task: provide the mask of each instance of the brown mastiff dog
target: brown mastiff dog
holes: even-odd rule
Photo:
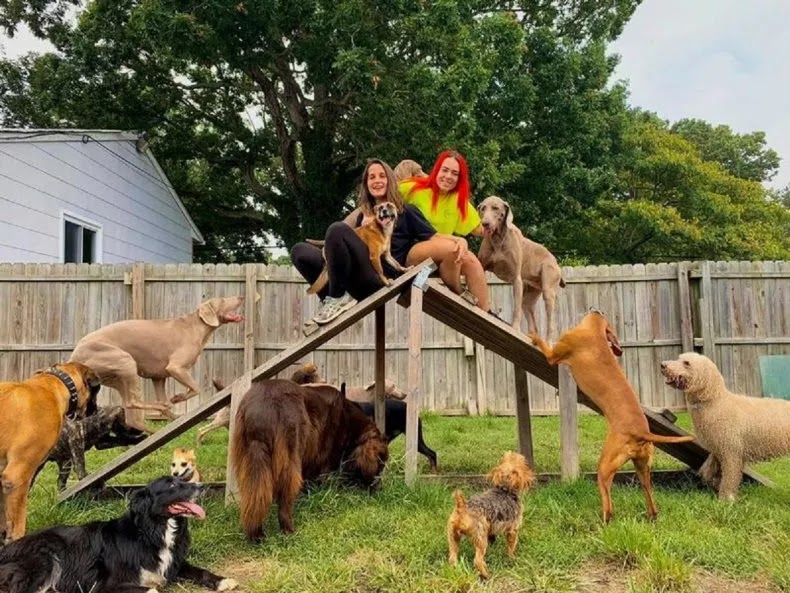
[[[97,394],[100,388],[98,377],[91,369],[81,363],[63,363],[38,372],[22,382],[0,382],[0,490],[0,542],[4,543],[21,538],[25,534],[28,494],[31,481],[38,467],[45,462],[50,451],[58,442],[65,416],[76,418],[95,411]]]
[[[173,396],[171,403],[184,401],[198,394],[200,387],[189,372],[214,331],[223,324],[239,322],[244,318],[236,312],[245,300],[243,296],[221,298],[215,297],[204,302],[191,313],[172,319],[126,320],[110,324],[86,335],[77,344],[69,360],[83,363],[95,370],[103,384],[115,389],[120,393],[126,416],[127,425],[149,432],[142,417],[128,412],[135,409],[151,409],[158,410],[173,417],[170,411],[171,405],[166,403],[165,380],[170,376],[186,387],[188,391]],[[147,377],[153,380],[157,402],[143,402],[140,377]]]

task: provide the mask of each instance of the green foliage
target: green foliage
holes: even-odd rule
[[[672,125],[671,130],[687,140],[697,148],[703,160],[719,163],[730,174],[739,178],[754,181],[769,181],[777,174],[781,158],[776,151],[767,147],[764,132],[754,132],[742,135],[736,134],[726,125],[714,126],[704,121],[695,119],[683,119]]]
[[[704,160],[696,147],[652,116],[636,113],[629,128],[619,168],[616,189],[598,200],[595,206],[583,212],[576,223],[571,222],[567,227],[578,239],[579,251],[597,263],[631,263],[685,259],[790,259],[790,211],[776,199],[771,199],[761,184],[734,176],[718,163]]]

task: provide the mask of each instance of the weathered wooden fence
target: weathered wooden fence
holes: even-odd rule
[[[317,300],[305,294],[305,283],[291,267],[256,265],[150,265],[0,264],[0,381],[26,377],[36,370],[67,358],[81,336],[108,323],[129,318],[166,318],[193,311],[204,298],[236,294],[261,295],[252,315],[242,323],[217,329],[193,371],[208,395],[212,377],[228,382],[302,338],[302,322],[314,313]],[[618,333],[625,351],[621,364],[646,406],[675,409],[684,408],[682,395],[665,385],[659,371],[660,362],[695,347],[717,361],[731,389],[761,396],[758,358],[762,355],[790,354],[790,262],[687,262],[683,263],[563,268],[566,287],[560,291],[557,307],[558,329],[573,326],[592,305],[606,312]],[[513,366],[426,315],[423,326],[423,408],[451,414],[489,412],[500,414],[515,414]],[[362,384],[372,381],[374,365],[374,326],[372,318],[363,320],[315,352],[313,359],[328,381]],[[408,336],[407,311],[393,304],[387,307],[387,376],[405,384]],[[551,414],[559,409],[555,390],[530,376],[531,409],[535,414]],[[511,287],[490,277],[491,299],[506,320],[512,317]],[[105,388],[101,403],[118,402],[117,394]],[[177,412],[198,406],[198,398],[176,407]],[[146,398],[153,399],[150,382],[144,381]],[[539,323],[546,325],[541,303],[539,307]],[[168,381],[168,393],[176,392],[176,384]]]

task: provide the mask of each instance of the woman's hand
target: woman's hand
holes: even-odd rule
[[[459,237],[453,237],[453,239],[456,243],[456,246],[454,250],[455,256],[455,263],[460,263],[465,257],[468,252],[468,245],[467,241],[463,238]]]

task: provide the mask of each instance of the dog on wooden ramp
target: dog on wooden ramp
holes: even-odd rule
[[[628,461],[632,459],[646,499],[648,518],[655,519],[658,512],[652,495],[651,466],[655,443],[681,443],[693,441],[693,436],[664,436],[651,433],[637,395],[615,357],[622,355],[622,348],[615,332],[602,312],[592,309],[578,325],[564,332],[553,347],[535,333],[530,333],[529,337],[545,356],[550,364],[555,365],[562,363],[568,365],[578,386],[601,410],[607,422],[607,435],[599,461],[597,479],[599,492],[602,500],[602,517],[605,523],[610,521],[613,515],[611,496],[611,488],[616,471]]]
[[[58,441],[65,417],[77,418],[96,411],[96,398],[100,387],[99,378],[93,370],[80,363],[67,363],[53,365],[48,369],[36,372],[32,377],[20,382],[0,382],[0,501],[0,543],[20,539],[25,533],[29,487],[38,467],[45,462],[49,453]]]

